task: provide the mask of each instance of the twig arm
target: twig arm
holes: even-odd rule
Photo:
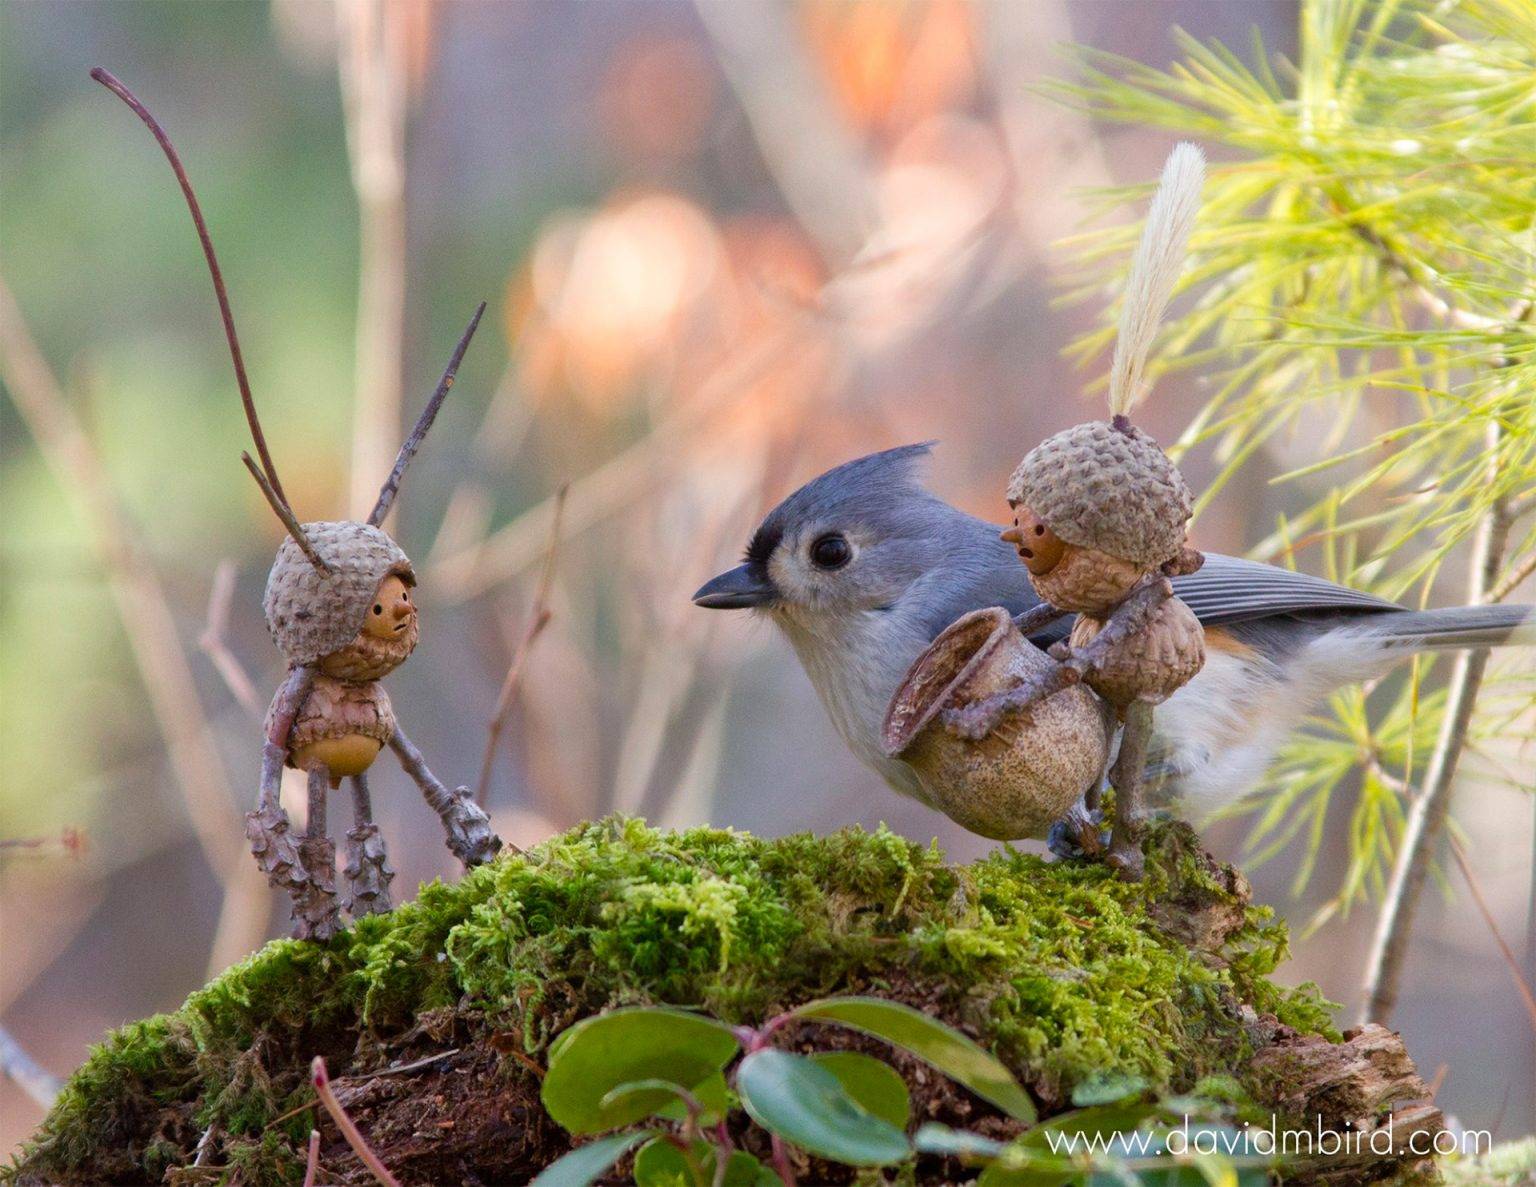
[[[418,786],[429,805],[439,816],[444,826],[448,848],[467,868],[490,861],[503,847],[503,843],[493,830],[488,816],[474,801],[467,787],[460,787],[450,791],[430,770],[421,753],[397,725],[389,744],[404,770]]]
[[[1172,584],[1166,577],[1152,577],[1134,590],[1110,615],[1103,629],[1087,644],[1063,661],[1066,665],[1077,669],[1080,675],[1088,675],[1095,671],[1107,652],[1123,643],[1145,628],[1156,608],[1173,596]]]
[[[1043,602],[1014,617],[1013,622],[1015,626],[1025,637],[1029,637],[1065,616],[1068,612],[1060,609],[1047,602]]]

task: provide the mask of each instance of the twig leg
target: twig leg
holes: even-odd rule
[[[270,884],[296,896],[307,889],[308,879],[296,842],[290,834],[290,820],[281,806],[280,793],[282,773],[287,755],[287,741],[297,712],[308,693],[314,675],[312,667],[294,668],[277,693],[268,712],[257,809],[246,814],[246,834],[259,867],[266,875]]]
[[[492,830],[488,816],[475,802],[467,787],[460,787],[450,792],[431,772],[420,753],[398,726],[389,743],[405,771],[417,784],[428,803],[442,820],[449,850],[468,868],[491,860],[503,848],[503,842]]]
[[[1142,791],[1142,775],[1152,730],[1152,706],[1138,700],[1123,710],[1124,722],[1119,752],[1110,777],[1116,792],[1115,822],[1107,861],[1125,881],[1139,881],[1144,873],[1144,861],[1140,843],[1140,835],[1143,816]]]
[[[392,908],[388,887],[395,874],[387,862],[386,848],[378,827],[372,819],[370,794],[365,775],[359,774],[351,778],[354,824],[347,834],[347,861],[345,873],[350,889],[349,910],[354,917],[387,912]]]
[[[293,894],[293,936],[299,939],[329,940],[339,929],[340,906],[335,891],[335,846],[326,833],[326,798],[330,789],[330,772],[322,763],[308,769],[308,824],[306,832],[298,846],[307,879],[305,886]]]

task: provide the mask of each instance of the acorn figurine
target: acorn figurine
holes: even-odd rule
[[[1026,636],[1070,612],[1078,615],[1068,638],[1050,650],[1061,663],[1017,687],[945,714],[942,724],[959,737],[978,740],[992,732],[1007,713],[1082,682],[1112,706],[1122,722],[1120,747],[1109,777],[1116,794],[1116,817],[1107,860],[1129,881],[1143,876],[1140,837],[1142,774],[1151,733],[1153,708],[1190,680],[1204,666],[1204,637],[1198,618],[1174,593],[1169,578],[1197,571],[1204,559],[1185,542],[1193,500],[1182,474],[1152,438],[1131,424],[1126,415],[1143,394],[1146,357],[1180,271],[1203,180],[1203,157],[1193,145],[1179,144],[1165,165],[1129,275],[1110,382],[1111,421],[1081,424],[1047,439],[1029,453],[1012,476],[1007,495],[1015,519],[1002,538],[1015,546],[1043,603],[1015,621]],[[1068,816],[1080,849],[1096,854],[1101,847],[1094,816],[1096,787],[1082,810]]]
[[[329,939],[338,930],[341,905],[335,890],[335,846],[326,833],[327,794],[347,778],[352,786],[353,825],[347,834],[348,907],[353,916],[388,911],[392,872],[372,811],[366,773],[383,747],[390,747],[443,823],[449,848],[467,868],[490,860],[503,847],[485,814],[463,786],[451,791],[438,780],[399,725],[380,680],[406,660],[417,645],[419,629],[413,591],[417,581],[408,557],[381,527],[396,498],[402,476],[436,417],[486,306],[482,302],[458,344],[433,395],[403,446],[366,522],[298,522],[276,473],[252,398],[222,277],[201,210],[175,149],[154,117],[114,76],[98,67],[91,76],[119,96],[154,133],[181,185],[210,270],[244,408],[260,464],[247,453],[241,457],[287,532],[268,578],[263,604],[269,632],[289,663],[288,675],[267,710],[258,806],[246,815],[246,832],[258,864],[271,883],[291,894],[295,938]],[[305,835],[295,840],[279,798],[283,766],[305,770],[308,780],[308,814]]]

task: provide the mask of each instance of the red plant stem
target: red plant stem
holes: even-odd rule
[[[787,1148],[784,1142],[776,1133],[771,1136],[772,1165],[785,1187],[796,1187],[796,1182],[793,1170],[789,1160]]]
[[[316,1056],[312,1063],[312,1078],[317,1094],[345,1139],[378,1182],[386,1187],[400,1187],[399,1183],[367,1143],[331,1089],[323,1056]]]
[[[308,1141],[308,1151],[305,1176],[303,1182],[303,1187],[314,1187],[319,1165],[320,1135],[318,1130],[311,1129]]]

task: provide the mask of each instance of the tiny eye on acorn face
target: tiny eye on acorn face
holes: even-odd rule
[[[811,546],[810,557],[815,567],[827,571],[836,570],[846,565],[852,556],[852,549],[845,537],[840,534],[832,533],[818,538]]]

